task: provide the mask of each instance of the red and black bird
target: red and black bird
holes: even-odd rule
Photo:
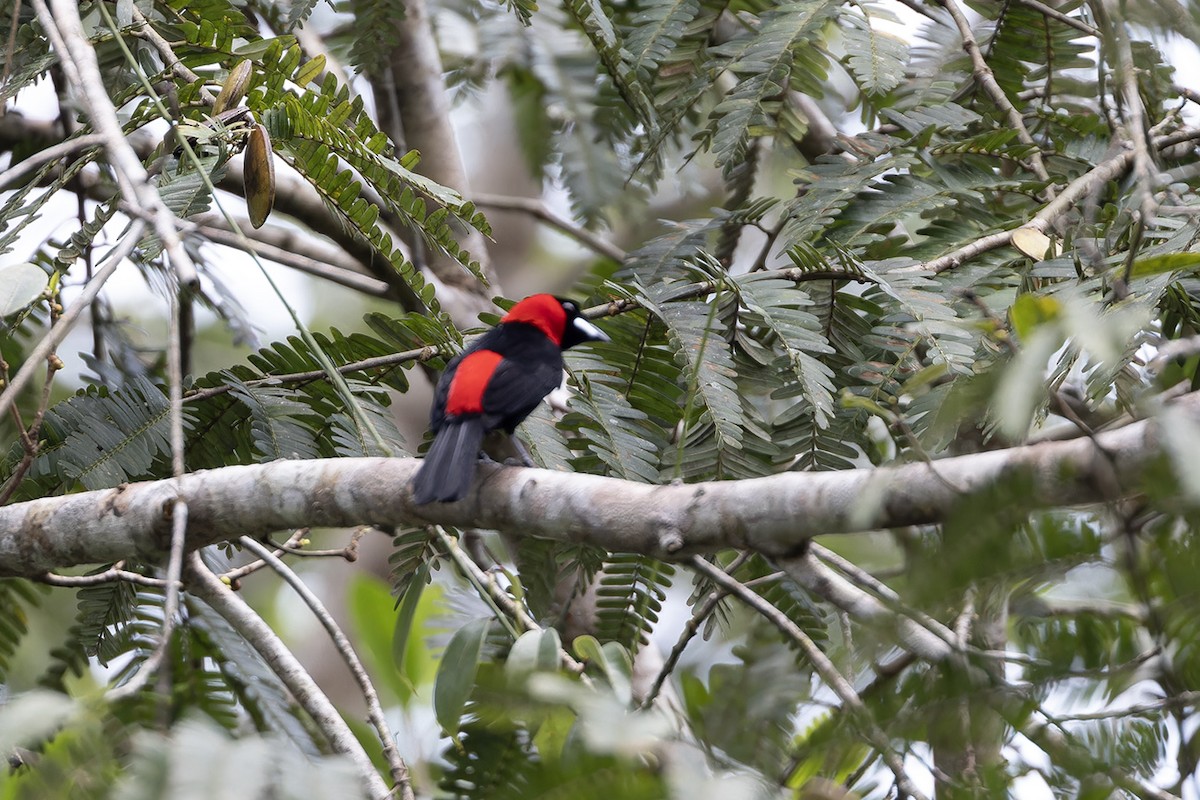
[[[484,435],[500,428],[512,435],[517,425],[532,413],[545,396],[561,384],[563,368],[562,350],[587,341],[609,341],[609,337],[582,316],[576,303],[546,294],[535,294],[515,304],[498,325],[477,339],[448,365],[437,386],[431,414],[431,427],[436,437],[413,481],[413,503],[453,502],[463,497],[470,488]]]

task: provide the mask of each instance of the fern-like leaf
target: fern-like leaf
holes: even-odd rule
[[[7,680],[10,661],[28,630],[28,618],[27,609],[35,607],[39,604],[41,594],[34,584],[22,579],[1,579],[0,584],[0,681]]]
[[[790,89],[821,97],[828,64],[827,57],[814,45],[822,39],[822,29],[835,15],[839,4],[825,0],[793,0],[782,4],[761,15],[759,28],[728,69],[740,79],[735,89],[714,109],[709,130],[711,148],[718,164],[727,171],[744,160],[751,139],[780,129],[780,119],[787,102],[786,94]]]
[[[863,4],[864,16],[851,13],[842,15],[841,20],[844,24],[842,31],[848,69],[866,94],[876,96],[884,95],[896,87],[904,77],[909,55],[909,44],[897,37],[877,29],[870,23],[873,16],[882,16],[887,21],[896,22],[895,17],[876,6]]]
[[[675,571],[674,566],[652,558],[628,554],[614,554],[605,565],[597,590],[597,637],[602,641],[618,642],[632,653],[648,641],[648,635],[657,623],[666,596],[665,591]]]

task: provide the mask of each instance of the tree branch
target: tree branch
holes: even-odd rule
[[[849,681],[804,631],[773,605],[719,568],[699,557],[693,557],[688,564],[695,570],[703,574],[719,586],[737,597],[773,624],[786,636],[795,642],[821,678],[842,702],[843,706],[860,729],[861,733],[879,754],[893,774],[902,796],[923,800],[924,796],[915,786],[905,772],[902,757],[892,750],[888,737],[875,721],[873,716]]]
[[[1100,30],[1082,20],[1063,13],[1037,0],[1019,0],[1020,4],[1024,5],[1048,17],[1088,35],[1101,38],[1102,34]]]
[[[649,708],[654,702],[666,681],[676,667],[687,646],[699,632],[701,626],[716,609],[720,603],[730,593],[724,588],[716,588],[695,603],[694,609],[678,639],[656,676],[650,688],[639,704],[642,709]],[[749,553],[741,552],[723,571],[731,576],[749,557]]]
[[[1011,229],[988,235],[922,265],[919,269],[938,273],[954,268],[983,253],[1009,244],[1015,231],[1028,228],[1044,233],[1077,202],[1093,193],[1100,186],[1123,175],[1133,162],[1134,154],[1132,150],[1124,150],[1113,157],[1098,164],[1089,171],[1073,181],[1052,201],[1046,204],[1029,222]],[[1153,145],[1159,151],[1180,143],[1200,138],[1200,128],[1188,128],[1153,139]]]
[[[940,4],[949,12],[957,27],[963,42],[964,49],[972,61],[975,80],[988,95],[1004,115],[1010,127],[1017,132],[1018,138],[1021,142],[1039,148],[1031,152],[1028,166],[1041,181],[1050,182],[1050,177],[1043,161],[1040,147],[1030,134],[1021,116],[998,83],[975,38],[969,22],[954,0],[939,0]],[[1045,191],[1048,196],[1053,196],[1053,186],[1047,186]]]
[[[284,579],[301,598],[325,629],[338,652],[346,663],[359,687],[368,708],[368,720],[375,729],[394,782],[400,794],[401,800],[415,800],[408,769],[397,750],[395,737],[390,730],[376,690],[363,664],[349,640],[321,601],[302,579],[269,549],[250,537],[240,537],[239,543],[254,554]]]
[[[371,800],[384,800],[392,796],[362,746],[327,697],[313,680],[309,673],[258,614],[235,593],[204,566],[197,554],[193,554],[187,566],[186,575],[188,590],[209,605],[255,648],[325,735],[336,752],[347,754],[357,769]]]
[[[255,231],[247,218],[236,220],[243,235],[235,233],[224,219],[214,215],[206,215],[193,226],[188,222],[186,228],[215,243],[255,253],[260,257],[350,288],[364,294],[379,297],[389,297],[392,290],[388,283],[360,273],[360,263],[341,249],[327,246],[311,236],[300,236],[299,231],[271,225]]]
[[[83,310],[89,308],[103,286],[123,260],[137,245],[146,226],[142,220],[134,220],[119,241],[107,255],[105,263],[85,286],[76,301],[58,320],[50,330],[27,355],[20,369],[0,394],[0,416],[9,409],[40,367],[42,361],[52,354],[79,319]]]
[[[290,217],[317,235],[328,238],[337,247],[321,247],[310,242],[293,254],[322,260],[318,252],[330,252],[335,266],[360,269],[388,286],[388,298],[400,301],[404,299],[398,283],[403,281],[375,252],[370,243],[346,227],[331,212],[319,195],[307,181],[292,170],[280,170],[276,176],[276,196],[273,217]],[[0,153],[33,144],[42,149],[77,143],[79,139],[65,139],[59,126],[49,122],[27,119],[18,113],[11,112],[0,117]],[[234,159],[227,164],[218,188],[238,197],[245,198],[245,177],[243,159]],[[400,226],[399,220],[387,212],[382,200],[367,186],[363,187],[363,197],[381,208],[381,222],[395,241],[404,241],[408,235]],[[109,190],[92,173],[84,172],[75,177],[79,187],[89,190],[87,195],[100,203],[110,198]],[[138,132],[126,137],[129,144],[140,158],[147,158],[161,138]],[[248,235],[248,240],[283,246],[264,229]],[[362,283],[350,287],[372,294],[377,294],[378,285]],[[3,173],[6,180],[24,171],[25,161]],[[212,214],[193,221],[204,226],[214,226]],[[249,246],[235,239],[221,242],[242,250]],[[465,305],[455,296],[448,299],[455,302]],[[217,227],[226,228],[223,219]],[[288,262],[281,262],[288,266],[299,266]]]
[[[102,80],[96,54],[84,31],[77,4],[66,0],[50,0],[54,8],[52,16],[44,0],[33,0],[41,23],[59,56],[64,72],[78,99],[87,110],[89,120],[96,131],[104,137],[106,149],[125,199],[143,209],[152,217],[156,232],[161,239],[180,282],[183,286],[194,287],[199,283],[195,267],[185,250],[174,225],[175,215],[167,208],[138,156],[128,142]]]
[[[32,154],[13,164],[7,169],[0,173],[0,189],[31,171],[47,163],[72,154],[76,151],[104,144],[106,138],[99,134],[93,133],[70,138]]]
[[[788,473],[754,479],[670,485],[651,485],[576,473],[481,464],[473,490],[460,503],[413,506],[407,487],[419,462],[412,459],[358,458],[280,461],[192,473],[178,480],[130,484],[111,489],[44,498],[0,508],[0,575],[36,577],[60,567],[162,557],[169,538],[168,505],[182,498],[189,506],[188,546],[192,549],[237,537],[300,527],[430,523],[494,529],[514,534],[588,543],[613,551],[645,553],[667,558],[731,547],[780,556],[798,553],[814,535],[936,523],[971,492],[1016,475],[1033,477],[1030,509],[1113,501],[1110,486],[1125,494],[1138,493],[1143,472],[1160,453],[1159,423],[1153,418],[1090,438],[1049,442],[913,464],[822,473]],[[1173,407],[1200,425],[1200,392],[1183,396]]]
[[[576,241],[596,253],[620,263],[624,261],[626,254],[621,248],[586,229],[560,217],[552,213],[541,199],[524,197],[474,193],[470,199],[479,207],[511,211],[517,211],[528,214]]]
[[[881,629],[892,631],[899,646],[927,661],[940,662],[948,659],[958,651],[953,632],[941,625],[922,625],[910,617],[896,612],[870,593],[841,576],[809,554],[803,558],[782,560],[781,564],[790,577],[810,592],[862,622],[875,624]]]
[[[443,77],[444,72],[426,0],[405,0],[405,15],[395,20],[392,33],[396,44],[390,54],[390,65],[376,82],[376,97],[381,126],[404,149],[417,150],[422,157],[417,171],[467,198],[471,195],[468,178],[450,118],[450,104]],[[490,308],[490,293],[454,260],[434,251],[425,266],[444,285],[476,296],[480,312]],[[478,260],[493,292],[498,291],[499,283],[492,267],[485,237],[473,229],[465,229],[460,237],[463,247]]]

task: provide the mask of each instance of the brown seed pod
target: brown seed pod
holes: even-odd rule
[[[245,153],[244,170],[245,196],[252,225],[257,229],[264,224],[272,209],[275,197],[275,178],[271,144],[269,134],[264,126],[256,123],[253,127]]]
[[[228,108],[237,106],[245,95],[249,87],[252,74],[252,66],[250,60],[243,60],[232,68],[228,77],[213,103],[212,113],[215,117]]]

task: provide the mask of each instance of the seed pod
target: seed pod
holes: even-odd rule
[[[256,229],[264,224],[272,209],[275,197],[275,178],[271,144],[268,132],[264,126],[256,123],[253,127],[245,153],[244,170],[245,195],[251,222]]]
[[[243,60],[234,66],[213,104],[213,116],[219,115],[224,110],[238,105],[250,86],[250,80],[252,76],[252,66],[250,60]]]

